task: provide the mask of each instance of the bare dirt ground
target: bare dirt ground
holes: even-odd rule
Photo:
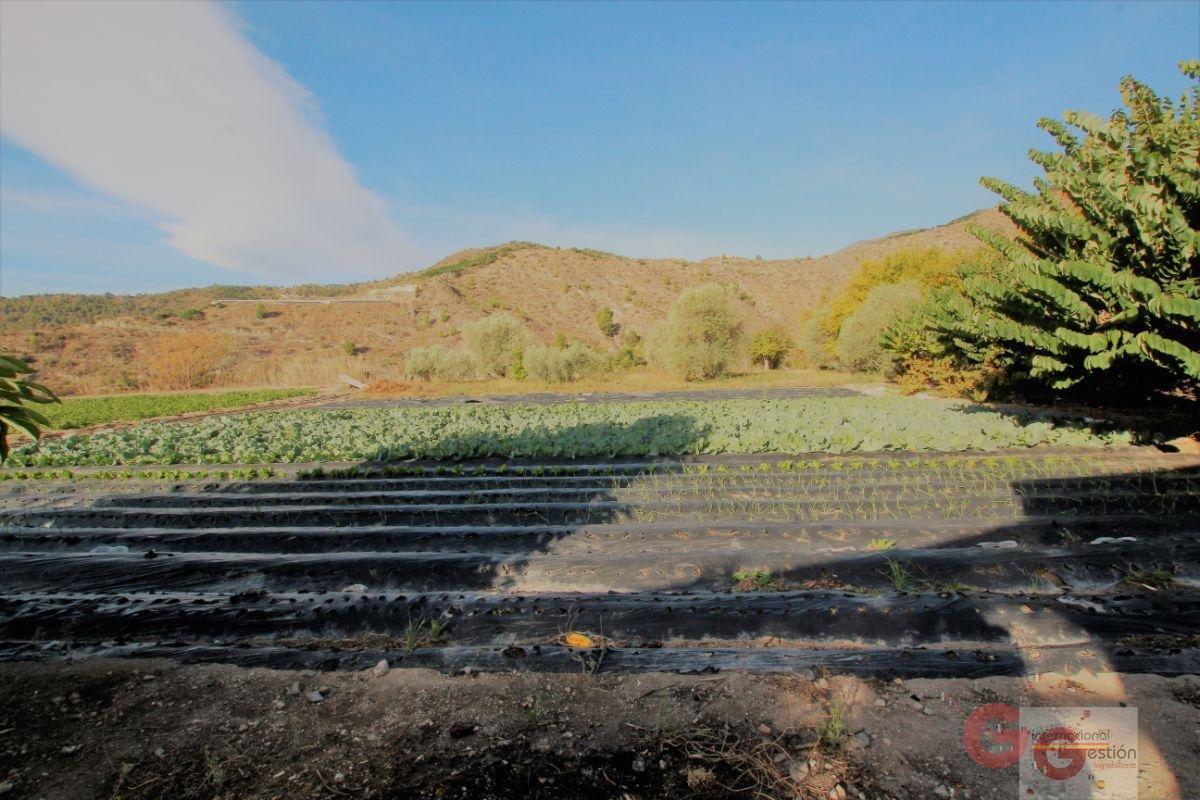
[[[1200,797],[1200,680],[1196,677],[1045,675],[1035,682],[1014,678],[872,681],[850,677],[638,674],[632,675],[444,674],[423,670],[302,673],[221,666],[182,666],[160,661],[94,660],[72,664],[4,664],[0,672],[0,796],[60,800],[92,798],[593,798],[917,798],[950,797],[1007,800],[1017,795],[1016,767],[989,770],[970,760],[961,744],[964,718],[984,703],[1136,706],[1141,714],[1140,799]]]

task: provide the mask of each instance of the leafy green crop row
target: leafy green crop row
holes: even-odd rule
[[[135,470],[113,470],[76,472],[66,469],[0,471],[0,481],[108,481],[193,481],[202,480],[225,481],[257,480],[277,477],[278,473],[270,467],[250,467],[227,470]]]
[[[156,416],[169,416],[191,412],[212,410],[251,405],[264,402],[311,394],[311,389],[270,389],[221,392],[217,393],[194,393],[163,395],[128,395],[108,397],[67,399],[60,405],[46,406],[42,412],[50,422],[50,427],[63,430],[121,421],[134,421]]]
[[[423,458],[646,456],[704,453],[786,453],[915,450],[951,452],[1042,445],[1098,446],[1130,443],[1129,433],[1102,433],[1081,424],[1064,425],[1031,415],[1016,416],[978,407],[968,407],[921,399],[856,397],[773,400],[688,401],[535,405],[271,410],[203,419],[193,423],[145,423],[123,430],[69,437],[14,449],[12,466],[302,462]]]

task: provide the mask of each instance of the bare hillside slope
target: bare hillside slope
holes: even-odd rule
[[[793,326],[798,318],[843,283],[857,264],[904,248],[936,246],[954,250],[974,249],[979,243],[966,231],[969,223],[1002,228],[1008,224],[997,211],[988,209],[939,227],[895,234],[854,244],[828,256],[770,261],[724,256],[697,261],[631,258],[603,252],[518,243],[461,251],[421,272],[365,284],[284,288],[218,287],[136,297],[50,296],[4,299],[0,344],[32,357],[44,381],[66,392],[90,393],[139,388],[181,388],[191,378],[185,361],[199,353],[217,385],[297,385],[329,382],[343,371],[362,377],[396,375],[406,350],[436,342],[455,345],[465,323],[504,309],[524,320],[539,340],[550,341],[559,333],[599,346],[605,342],[594,320],[600,308],[610,307],[622,329],[645,335],[662,317],[682,288],[709,281],[737,284],[756,317],[752,324]],[[357,355],[347,355],[348,342],[356,346]]]

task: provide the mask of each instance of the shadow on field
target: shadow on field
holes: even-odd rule
[[[702,446],[707,430],[688,415],[666,414],[640,419],[626,426],[602,421],[552,430],[532,427],[500,435],[484,433],[442,439],[435,450],[462,455],[458,462],[471,460],[470,467],[483,466],[505,471],[491,474],[501,476],[535,465],[546,473],[522,473],[533,487],[558,485],[541,481],[559,465],[569,467],[581,453],[594,452],[596,441],[611,446],[610,455],[582,457],[586,463],[615,465],[616,470],[599,470],[593,477],[564,484],[559,494],[502,497],[492,505],[479,496],[447,499],[453,502],[479,503],[473,508],[431,511],[420,523],[433,526],[432,537],[453,536],[454,530],[496,526],[502,529],[481,533],[471,542],[460,542],[480,555],[479,562],[439,575],[429,571],[422,580],[426,590],[510,590],[522,581],[520,575],[559,542],[581,534],[589,527],[630,521],[628,507],[620,503],[617,492],[658,471],[656,457],[677,464],[676,458],[696,452]],[[514,452],[537,453],[534,457],[508,458]],[[378,465],[362,464],[358,469],[369,470]]]
[[[1022,625],[1033,639],[1116,642],[1130,633],[1174,637],[1199,629],[1196,598],[1200,467],[1013,481],[1011,469],[988,478],[981,464],[965,475],[899,453],[863,456],[879,463],[866,473],[820,466],[794,485],[773,469],[725,473],[722,458],[706,460],[712,484],[689,479],[683,491],[661,475],[682,470],[675,456],[701,449],[706,432],[685,414],[648,417],[628,425],[597,422],[555,430],[532,428],[442,440],[445,451],[468,454],[470,461],[367,462],[314,481],[277,480],[214,484],[177,491],[96,495],[88,505],[17,509],[8,520],[23,529],[0,539],[0,581],[12,592],[67,592],[121,597],[153,591],[229,594],[228,613],[159,615],[165,623],[194,626],[193,632],[232,632],[261,613],[264,633],[281,614],[254,604],[271,594],[342,595],[311,600],[331,607],[332,618],[369,632],[402,631],[412,609],[400,594],[488,592],[552,596],[571,607],[570,594],[636,593],[653,605],[659,592],[695,592],[675,602],[682,616],[710,613],[720,620],[691,638],[831,638],[839,631],[870,641],[906,641],[906,626],[921,624],[919,641],[982,639],[995,642]],[[791,598],[735,585],[734,571],[764,569],[772,589],[811,590]],[[1047,611],[994,620],[991,611],[1024,603]],[[599,441],[611,446],[612,458],[571,459]],[[588,626],[613,603],[591,602],[579,624]],[[934,484],[933,494],[908,491],[923,472]],[[149,634],[129,619],[109,615],[130,635]],[[892,586],[896,564],[906,573],[908,586]],[[538,453],[533,459],[505,459],[513,451]],[[753,477],[763,475],[767,488],[756,494]],[[895,549],[877,548],[872,542],[891,539]],[[1163,467],[1191,463],[1164,457]],[[1159,463],[1138,455],[1143,470]],[[8,627],[23,617],[34,624],[29,606]],[[822,497],[825,476],[836,485]],[[629,627],[645,621],[628,615]]]
[[[461,460],[477,458],[506,458],[518,450],[538,453],[538,457],[521,460],[534,461],[558,458],[571,459],[584,452],[595,451],[595,442],[603,442],[611,446],[609,452],[613,458],[623,457],[637,458],[694,454],[708,433],[707,427],[699,425],[693,417],[680,414],[663,414],[640,419],[627,426],[604,421],[550,430],[544,428],[528,427],[515,432],[502,434],[482,433],[459,437],[446,437],[438,440],[435,452],[456,453]],[[603,458],[587,457],[597,462]]]
[[[1016,480],[1007,485],[1021,508],[1021,517],[962,536],[949,536],[917,548],[898,548],[877,554],[849,553],[809,562],[799,568],[773,573],[785,587],[821,585],[832,590],[882,592],[899,606],[923,595],[983,601],[1013,596],[1030,598],[1019,618],[993,616],[975,606],[981,631],[1002,631],[1014,646],[1037,648],[1074,643],[1092,649],[1086,663],[1046,661],[1025,664],[1029,674],[1058,669],[1121,670],[1113,662],[1145,653],[1176,654],[1200,647],[1200,545],[1196,536],[1200,532],[1200,464],[1142,472]],[[899,526],[919,530],[933,519],[909,519]],[[890,585],[898,569],[909,583],[905,589]]]
[[[999,414],[1023,426],[1033,423],[1048,423],[1057,428],[1104,433],[1128,431],[1132,434],[1131,444],[1152,445],[1195,433],[1200,426],[1196,419],[1197,405],[1195,398],[1168,398],[1151,405],[1099,409],[1071,404],[1044,406],[1015,403],[979,403],[962,406],[961,411],[968,414]]]
[[[105,498],[94,503],[95,518],[124,526],[204,529],[186,537],[174,535],[169,542],[197,554],[219,550],[220,559],[162,560],[129,569],[127,559],[112,558],[114,574],[62,575],[63,587],[78,590],[102,580],[106,591],[218,588],[222,590],[335,591],[359,584],[371,591],[472,591],[514,589],[524,571],[558,543],[594,526],[630,521],[631,504],[621,501],[616,492],[659,470],[656,455],[671,462],[702,447],[706,430],[687,415],[670,414],[644,418],[627,425],[599,422],[557,429],[533,428],[439,439],[430,451],[460,454],[456,460],[365,461],[316,482],[274,481],[205,487],[198,496],[122,500],[121,510],[105,508]],[[596,441],[611,446],[611,456],[588,456],[583,463],[607,466],[593,474],[568,470],[578,454],[596,450]],[[140,585],[122,585],[117,570],[128,571]],[[513,452],[538,453],[532,458],[508,458]],[[195,503],[197,514],[177,513]],[[163,506],[176,513],[166,517]]]

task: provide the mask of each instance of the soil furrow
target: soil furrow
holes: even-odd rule
[[[0,599],[0,639],[70,639],[81,642],[242,637],[302,638],[337,642],[346,649],[378,644],[378,637],[391,637],[400,648],[409,629],[436,621],[440,639],[456,645],[548,644],[575,630],[630,646],[659,642],[762,640],[773,647],[791,640],[913,646],[967,640],[993,642],[1035,641],[1046,643],[1077,640],[1082,633],[1100,643],[1131,636],[1200,637],[1200,593],[1179,591],[1143,592],[1115,597],[1023,597],[914,595],[861,595],[827,592],[736,594],[575,595],[500,597],[486,595],[246,594],[32,595]]]
[[[301,553],[404,550],[426,552],[534,552],[552,544],[556,553],[587,552],[635,547],[643,549],[779,548],[783,547],[861,549],[921,548],[976,545],[1001,549],[1027,545],[1086,544],[1107,538],[1130,537],[1141,542],[1174,533],[1200,533],[1200,519],[1139,514],[1122,515],[1024,518],[999,528],[993,520],[852,520],[803,523],[717,524],[702,522],[678,522],[571,525],[475,525],[355,526],[351,527],[295,526],[216,528],[138,528],[88,527],[52,528],[0,526],[0,551],[43,552],[66,551],[86,552],[99,547],[124,547],[139,551]]]
[[[697,553],[680,546],[671,557],[655,551],[559,555],[553,552],[512,554],[492,553],[367,552],[298,554],[216,553],[0,553],[0,582],[11,592],[52,589],[78,591],[129,591],[203,589],[209,591],[288,590],[333,591],[360,583],[369,590],[430,591],[464,589],[489,589],[511,591],[631,591],[729,588],[739,570],[762,570],[783,588],[915,588],[926,585],[1019,593],[1033,586],[1040,592],[1115,589],[1139,570],[1167,571],[1167,581],[1197,581],[1200,546],[1193,535],[1164,536],[1152,542],[1121,542],[1073,547],[1030,547],[1007,550],[1001,556],[986,548],[897,549],[893,551],[728,549]]]

